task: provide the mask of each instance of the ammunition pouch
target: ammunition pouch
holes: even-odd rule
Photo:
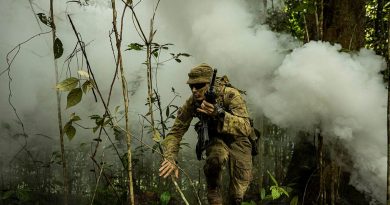
[[[202,159],[202,155],[203,149],[202,149],[204,138],[203,140],[203,135],[201,121],[200,121],[195,124],[195,131],[197,132],[198,140],[196,146],[196,151],[195,149],[196,153],[197,159],[200,160]]]
[[[259,151],[258,144],[258,142],[261,136],[261,132],[253,126],[253,121],[254,120],[250,119],[251,130],[251,134],[248,137],[250,142],[252,146],[252,150],[251,152],[252,156],[254,156],[258,155]]]

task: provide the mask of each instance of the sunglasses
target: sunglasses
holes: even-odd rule
[[[205,83],[199,83],[195,84],[189,84],[189,85],[192,91],[193,88],[197,88],[195,89],[198,90],[202,88],[207,84]]]

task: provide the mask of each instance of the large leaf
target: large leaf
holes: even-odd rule
[[[67,98],[67,108],[71,107],[77,104],[81,101],[82,97],[82,89],[80,88],[76,88],[72,90],[71,90],[68,95]]]
[[[265,199],[266,193],[266,192],[264,188],[261,188],[260,193],[260,195],[262,200]]]
[[[276,180],[272,174],[267,170],[267,172],[269,175],[272,181],[274,182],[275,186],[278,186],[278,184]]]
[[[63,45],[60,39],[58,38],[55,39],[53,50],[54,48],[54,53],[55,59],[60,58],[62,55],[64,50],[63,49]]]
[[[56,89],[60,90],[61,91],[69,91],[75,88],[77,85],[79,81],[79,79],[73,77],[69,77],[71,78],[68,78],[56,85]]]
[[[86,93],[93,88],[93,86],[91,82],[91,81],[88,80],[84,82],[82,86],[82,89],[84,93]]]
[[[281,192],[278,192],[280,191],[276,188],[271,188],[271,195],[273,200],[277,199],[281,196]]]
[[[160,199],[161,205],[167,205],[169,203],[171,196],[169,192],[165,192],[161,194]]]
[[[68,137],[69,141],[70,141],[74,138],[76,131],[75,127],[71,124],[73,123],[67,123],[64,128],[64,131]]]

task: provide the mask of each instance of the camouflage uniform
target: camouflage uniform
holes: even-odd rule
[[[225,111],[225,115],[223,119],[217,119],[214,128],[215,132],[210,135],[211,142],[206,151],[206,162],[204,166],[204,172],[206,177],[208,188],[208,200],[210,204],[222,204],[222,198],[219,190],[221,184],[222,170],[227,164],[230,171],[230,186],[229,190],[232,201],[232,204],[240,204],[245,192],[249,185],[252,175],[251,171],[252,167],[251,144],[248,138],[252,130],[245,102],[238,91],[238,90],[221,84],[216,86],[217,102]],[[173,126],[163,143],[165,150],[165,154],[166,158],[175,161],[179,150],[179,145],[183,136],[188,129],[193,118],[197,117],[196,104],[192,95],[179,110]],[[211,68],[206,64],[202,64],[192,69],[189,75],[188,84],[204,82],[201,77],[206,73],[206,82],[210,82]]]

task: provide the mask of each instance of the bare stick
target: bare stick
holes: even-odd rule
[[[64,204],[66,205],[69,203],[68,202],[69,189],[68,184],[67,165],[65,157],[64,138],[64,132],[62,124],[61,102],[61,97],[60,93],[58,89],[56,89],[57,105],[57,110],[58,124],[60,136],[61,156],[63,170],[64,190]],[[56,84],[60,83],[59,82],[59,79],[57,62],[54,49],[56,37],[56,29],[54,19],[53,4],[53,0],[50,0],[50,12],[51,20],[52,34],[53,52],[53,56],[55,68],[55,72]]]
[[[117,67],[119,65],[121,77],[122,87],[122,93],[124,102],[125,110],[125,124],[127,140],[127,149],[128,167],[127,165],[128,171],[128,175],[129,183],[128,181],[129,194],[130,204],[134,205],[134,192],[133,188],[132,169],[132,164],[131,141],[131,136],[129,132],[129,119],[128,114],[129,106],[128,91],[127,84],[124,72],[121,51],[121,44],[122,32],[120,35],[118,32],[116,21],[117,15],[116,11],[115,0],[111,0],[113,13],[113,29],[115,34],[116,42],[117,54],[118,58],[117,63]],[[123,27],[123,17],[125,10],[126,6],[123,11],[121,23],[121,31]]]

